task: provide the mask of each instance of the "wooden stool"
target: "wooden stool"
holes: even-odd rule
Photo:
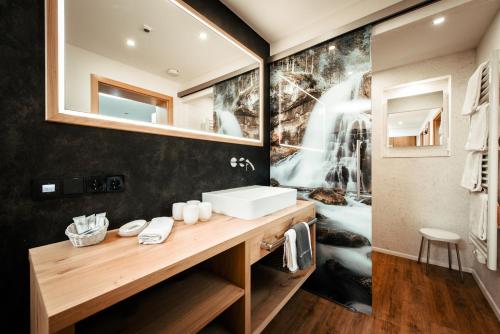
[[[454,243],[457,257],[460,276],[462,283],[463,281],[463,275],[458,244],[460,240],[460,236],[455,233],[439,229],[431,228],[423,228],[418,231],[422,236],[421,241],[418,259],[418,263],[420,263],[424,241],[424,239],[427,239],[427,254],[426,275],[428,272],[429,261],[431,241],[447,242],[448,251],[449,269],[452,270],[452,262],[450,244]]]

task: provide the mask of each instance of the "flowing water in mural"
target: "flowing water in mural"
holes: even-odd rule
[[[316,202],[319,221],[317,225],[317,270],[305,285],[312,291],[359,311],[370,312],[371,306],[371,144],[370,56],[369,51],[370,31],[368,27],[275,63],[271,66],[271,80],[272,116],[271,177],[276,185],[294,187],[299,190],[299,197]]]

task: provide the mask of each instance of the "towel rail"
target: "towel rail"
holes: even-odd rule
[[[500,51],[496,50],[482,72],[479,97],[479,105],[489,102],[489,108],[488,112],[489,119],[488,150],[484,152],[482,158],[481,185],[484,191],[488,196],[486,240],[481,240],[470,231],[469,238],[478,253],[482,255],[486,260],[487,269],[493,270],[497,270],[497,220],[498,190],[498,161],[499,139],[498,134],[499,122],[499,61]]]
[[[265,250],[271,252],[275,250],[285,243],[286,238],[284,236],[271,243],[265,242],[267,241],[262,241],[260,247]],[[317,218],[315,218],[306,223],[310,226],[316,223],[317,222]]]

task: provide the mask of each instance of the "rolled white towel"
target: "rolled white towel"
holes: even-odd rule
[[[172,229],[174,221],[171,217],[158,217],[152,219],[150,223],[138,236],[138,242],[141,244],[158,244],[163,242],[169,235]]]

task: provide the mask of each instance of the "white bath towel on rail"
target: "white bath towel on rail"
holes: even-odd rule
[[[485,63],[480,64],[476,70],[473,74],[469,79],[463,106],[462,111],[462,115],[469,115],[475,112],[479,102],[479,98],[481,86],[482,72],[488,62],[483,62]]]
[[[296,272],[298,269],[297,257],[296,238],[296,233],[294,229],[289,229],[284,233],[285,238],[283,258],[283,267],[287,267],[290,272]]]
[[[475,236],[481,240],[486,240],[487,236],[488,209],[488,194],[481,192],[471,194],[470,201],[470,209],[469,214],[470,230]]]
[[[465,149],[469,151],[483,151],[487,150],[489,124],[488,123],[488,103],[480,105],[476,113],[470,114],[470,119],[469,132],[466,144]]]
[[[482,152],[469,152],[466,158],[465,166],[461,182],[461,186],[467,189],[472,192],[482,191],[481,181],[482,161]]]

